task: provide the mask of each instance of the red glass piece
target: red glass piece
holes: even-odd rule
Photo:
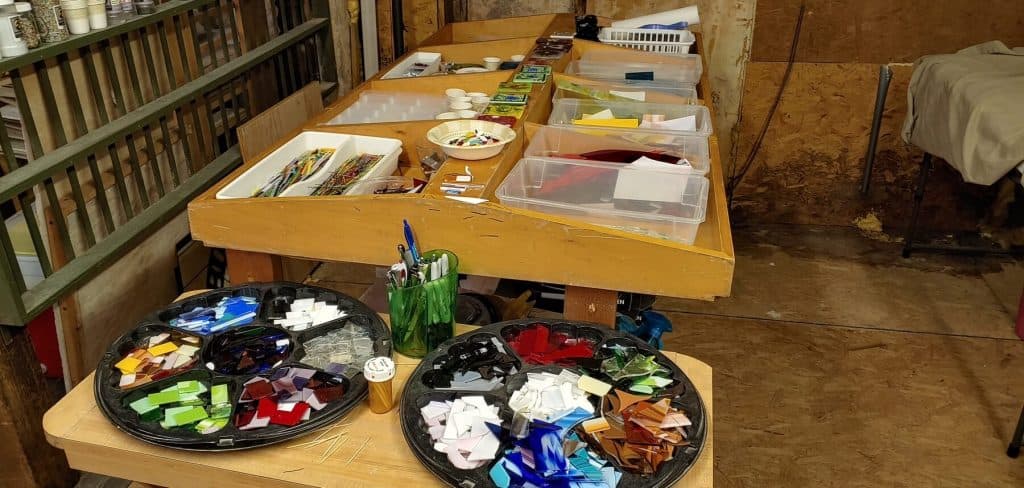
[[[302,418],[306,412],[310,408],[308,404],[304,402],[298,402],[292,410],[290,411],[275,410],[270,417],[270,422],[273,424],[287,426],[293,426],[299,424],[302,420]]]
[[[344,388],[340,385],[334,385],[330,386],[322,387],[314,390],[314,394],[321,403],[328,403],[339,399],[344,393]]]
[[[247,408],[238,412],[235,419],[235,424],[238,428],[249,424],[256,415],[256,410]]]
[[[272,400],[268,397],[264,397],[259,400],[257,411],[257,416],[261,418],[272,417],[277,410],[277,401]]]
[[[245,391],[250,399],[257,400],[274,394],[274,391],[271,385],[268,381],[256,381],[245,386]]]

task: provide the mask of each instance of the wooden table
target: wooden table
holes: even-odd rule
[[[276,281],[283,278],[281,255],[315,261],[355,262],[388,267],[396,261],[395,245],[403,241],[402,220],[410,221],[422,249],[446,249],[460,256],[460,273],[566,285],[565,315],[568,319],[614,324],[618,291],[707,300],[730,295],[735,261],[721,159],[716,136],[708,137],[710,157],[709,190],[706,217],[691,245],[603,226],[568,217],[546,214],[501,205],[494,196],[499,185],[521,157],[531,135],[528,125],[546,123],[552,107],[553,82],[535,85],[516,129],[518,135],[498,156],[470,163],[448,159],[436,174],[462,173],[471,164],[474,182],[483,186],[463,195],[488,199],[487,203],[472,205],[447,199],[440,188],[441,178],[434,177],[420,194],[311,197],[216,199],[217,192],[290,138],[305,130],[394,138],[403,141],[399,172],[423,178],[419,163],[425,133],[439,122],[434,120],[340,125],[331,121],[368,91],[439,94],[451,87],[494,94],[499,83],[513,77],[510,71],[412,78],[379,79],[390,68],[383,68],[377,76],[358,86],[311,119],[287,129],[259,131],[251,137],[238,137],[244,154],[251,154],[242,166],[190,203],[188,212],[192,236],[209,247],[226,248],[231,282]],[[520,38],[436,45],[419,48],[442,54],[445,59],[477,59],[480,52],[522,52],[534,43],[540,25],[532,21],[509,21],[503,34],[522,29]],[[577,39],[570,53],[552,65],[554,73],[564,72],[570,61],[591,52],[655,62],[664,57]],[[435,42],[454,42],[454,31],[486,32],[486,22],[449,25]],[[698,88],[701,100],[677,98],[674,103],[700,103],[712,110],[706,61]],[[572,30],[573,15],[561,14],[536,20],[550,23],[542,32]],[[277,121],[297,111],[283,102],[260,115]],[[697,37],[698,50],[703,50],[702,37]]]
[[[375,415],[363,403],[338,422],[349,423],[340,448],[322,464],[317,462],[327,448],[326,444],[311,448],[289,448],[317,438],[317,432],[283,444],[242,451],[206,453],[169,449],[142,442],[118,430],[100,411],[95,403],[93,391],[94,373],[76,387],[44,415],[43,425],[48,441],[65,452],[72,468],[167,487],[195,487],[216,486],[220,488],[285,487],[321,487],[440,486],[441,482],[424,468],[409,449],[402,435],[397,407],[387,414]],[[705,448],[695,466],[676,486],[690,488],[711,488],[713,477],[712,367],[698,360],[677,353],[665,352],[690,378],[703,398],[707,411],[708,426]],[[395,358],[398,368],[395,387],[397,396],[419,361],[396,354]],[[460,334],[473,328],[460,326]]]

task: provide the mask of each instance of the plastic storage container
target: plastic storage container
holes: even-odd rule
[[[502,205],[553,215],[578,219],[588,223],[675,241],[690,245],[694,242],[699,226],[705,220],[709,183],[705,177],[683,171],[642,169],[620,164],[535,158],[526,158],[519,161],[495,192]]]
[[[671,62],[622,62],[610,56],[618,53],[587,53],[583,59],[569,63],[565,73],[587,78],[616,81],[628,80],[699,84],[703,69],[700,55],[688,55],[673,57]]]
[[[436,73],[440,70],[441,58],[441,53],[423,52],[416,52],[397,65],[380,78],[382,79],[405,78],[411,77],[428,76]],[[416,68],[416,64],[424,65],[420,68]]]
[[[321,169],[307,180],[294,184],[279,196],[308,196],[343,163],[353,157],[364,153],[385,155],[372,168],[357,181],[393,175],[397,168],[398,158],[401,151],[401,141],[396,139],[308,131],[300,134],[286,143],[249,169],[217,193],[216,199],[249,198],[257,190],[270,180],[284,167],[304,151],[320,148],[335,148],[335,152]]]
[[[330,125],[376,123],[422,120],[433,120],[439,114],[448,111],[448,98],[444,96],[431,96],[422,94],[378,91],[365,91],[360,94],[359,99],[335,117],[323,125]]]
[[[603,158],[606,151],[637,151],[663,154],[688,161],[693,173],[701,175],[708,173],[710,165],[708,142],[707,137],[638,130],[625,130],[601,128],[585,128],[554,126],[541,127],[532,137],[524,153],[524,158],[564,159],[581,160],[581,155],[588,155],[585,160],[622,163]]]
[[[694,99],[698,98],[695,84],[689,83],[672,83],[639,81],[626,80],[619,82],[602,82],[598,84],[579,84],[584,87],[606,91],[610,90],[626,92],[659,92],[683,98]],[[565,98],[592,99],[586,95],[558,88],[553,96],[554,100]]]
[[[666,121],[691,116],[695,117],[695,131],[680,131],[657,128],[638,128],[642,130],[649,130],[706,136],[711,135],[712,129],[709,110],[704,105],[678,105],[622,101],[607,101],[563,98],[554,101],[551,113],[548,121],[548,125],[576,126],[573,121],[583,119],[583,115],[591,115],[606,110],[611,110],[615,118],[635,118],[642,121],[645,115],[662,115]],[[626,130],[638,130],[636,129],[622,129]]]
[[[606,27],[601,29],[598,38],[604,43],[621,47],[660,54],[673,55],[681,55],[688,54],[691,47],[695,41],[695,36],[689,30],[638,29]]]

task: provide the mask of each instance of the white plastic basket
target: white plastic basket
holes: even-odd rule
[[[693,33],[688,30],[641,29],[605,27],[599,32],[599,39],[607,44],[648,52],[667,55],[684,55],[689,53],[690,48],[695,41]]]

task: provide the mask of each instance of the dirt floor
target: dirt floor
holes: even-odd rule
[[[1024,264],[1008,259],[918,254],[906,260],[899,257],[899,245],[865,239],[853,229],[784,226],[734,230],[737,262],[732,296],[712,303],[659,297],[655,307],[672,318],[675,330],[667,338],[667,348],[700,359],[714,367],[715,437],[715,483],[717,487],[840,486],[930,487],[934,486],[997,487],[1024,486],[1024,458],[1008,459],[1004,452],[1024,399],[1024,344],[1012,333],[1017,304],[1024,282]],[[376,277],[372,268],[332,264],[319,267],[311,280],[358,296]]]

